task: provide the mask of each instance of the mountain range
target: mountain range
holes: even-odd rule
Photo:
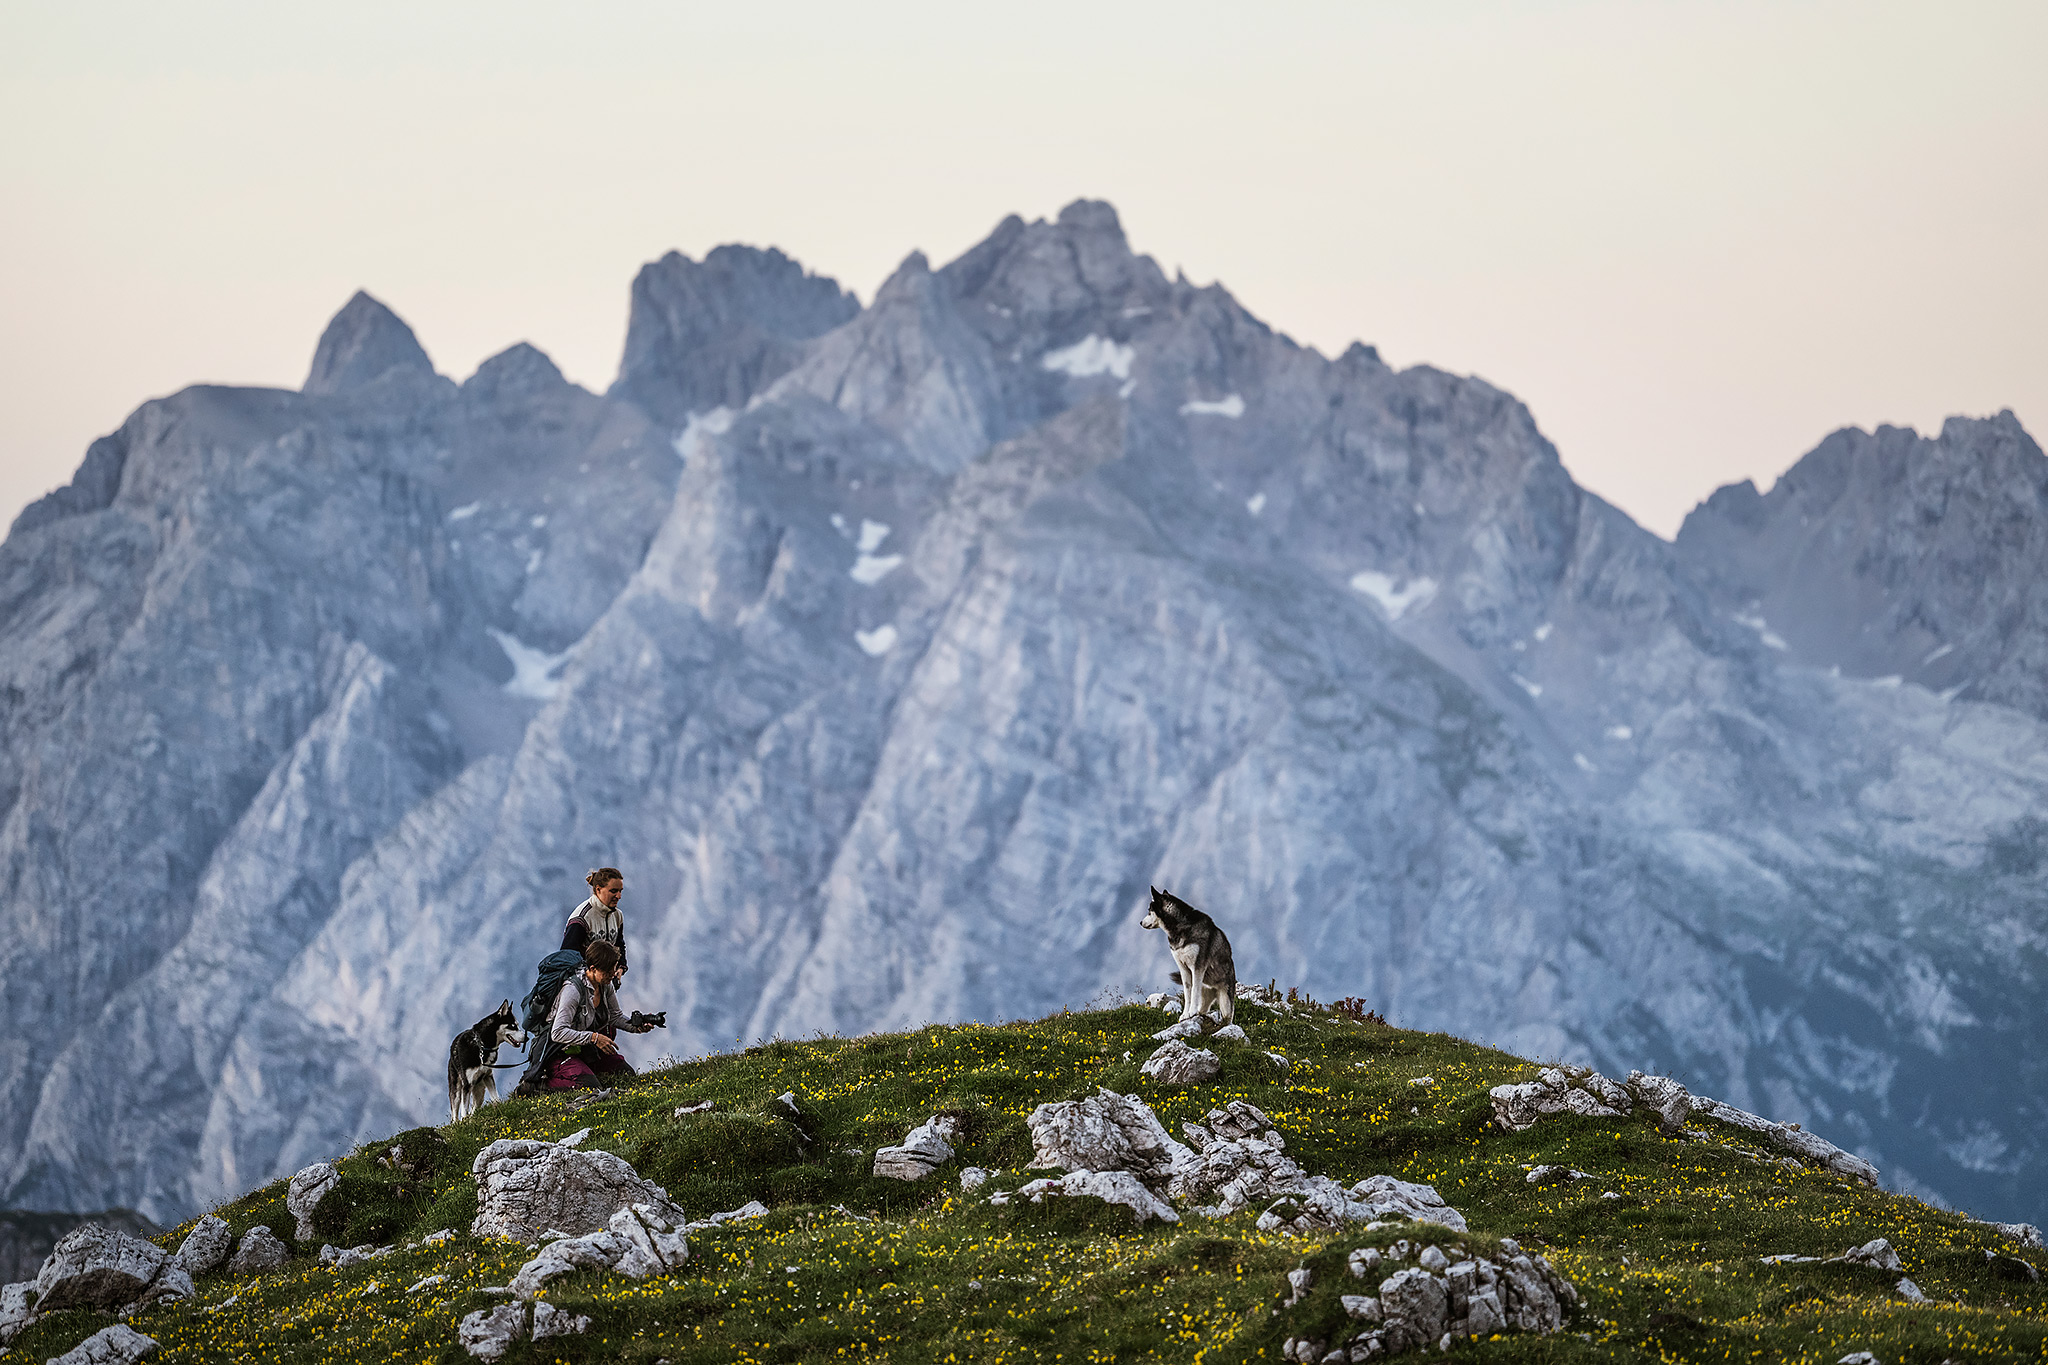
[[[358,293],[326,328],[302,390],[199,386],[144,404],[0,542],[0,1202],[41,1211],[129,1206],[167,1224],[349,1145],[443,1114],[447,1040],[529,984],[596,865],[626,872],[627,1008],[668,1009],[671,1031],[627,1042],[639,1062],[763,1037],[1029,1015],[1167,983],[1164,944],[1137,924],[1151,884],[1208,909],[1230,933],[1241,977],[1364,999],[1391,1020],[1618,1071],[1659,1069],[1744,1108],[1804,1124],[1877,1163],[1894,1187],[2003,1219],[2048,1217],[2048,671],[2048,463],[2014,415],[1831,435],[1770,488],[1722,488],[1666,543],[1575,483],[1523,404],[1481,379],[1386,364],[1364,344],[1329,359],[1132,250],[1111,207],[1082,200],[1047,222],[1012,218],[943,268],[914,252],[867,304],[779,252],[732,245],[639,272],[618,382],[598,396],[519,343],[455,384],[384,304]]]

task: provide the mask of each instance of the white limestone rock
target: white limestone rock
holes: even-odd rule
[[[644,1203],[637,1203],[613,1215],[608,1224],[609,1230],[625,1247],[613,1268],[630,1278],[641,1279],[683,1268],[690,1259],[686,1233],[660,1209]]]
[[[1544,1116],[1564,1112],[1566,1107],[1563,1088],[1546,1086],[1541,1080],[1492,1087],[1489,1093],[1496,1123],[1507,1131],[1520,1131],[1528,1129]]]
[[[1669,1077],[1651,1075],[1632,1069],[1626,1083],[1627,1089],[1638,1104],[1649,1109],[1666,1133],[1682,1132],[1692,1111],[1691,1095],[1683,1085]]]
[[[684,1268],[690,1255],[685,1231],[665,1208],[639,1203],[614,1213],[606,1228],[587,1234],[553,1240],[519,1268],[508,1287],[517,1295],[530,1298],[542,1292],[551,1280],[585,1269],[608,1270],[638,1280]]]
[[[957,1135],[957,1119],[947,1115],[936,1115],[909,1131],[901,1145],[879,1148],[874,1157],[872,1173],[877,1177],[916,1181],[926,1178],[935,1168],[955,1155],[951,1142]]]
[[[1090,1197],[1129,1208],[1139,1223],[1155,1219],[1168,1223],[1179,1223],[1180,1216],[1171,1205],[1151,1192],[1135,1175],[1127,1171],[1083,1171],[1070,1171],[1066,1176],[1031,1181],[1017,1190],[1013,1198],[1041,1204],[1048,1197]]]
[[[1038,1106],[1026,1120],[1033,1139],[1032,1167],[1092,1171],[1128,1170],[1149,1182],[1163,1181],[1190,1150],[1169,1136],[1150,1107],[1139,1099],[1102,1088],[1096,1095]]]
[[[301,1243],[311,1242],[315,1235],[312,1217],[320,1203],[339,1183],[339,1173],[331,1163],[319,1162],[299,1170],[289,1181],[285,1205],[296,1221],[295,1240]]]
[[[1602,1118],[1622,1116],[1624,1112],[1601,1102],[1596,1096],[1583,1089],[1567,1089],[1564,1095],[1565,1106],[1568,1111],[1584,1117]]]
[[[4,1348],[17,1335],[38,1320],[33,1282],[19,1282],[0,1286],[0,1348]]]
[[[1868,1266],[1889,1271],[1903,1271],[1903,1266],[1896,1252],[1887,1238],[1876,1238],[1860,1246],[1850,1248],[1833,1260]]]
[[[1578,1080],[1577,1087],[1599,1104],[1621,1115],[1627,1115],[1632,1111],[1633,1101],[1626,1087],[1603,1075],[1589,1070]]]
[[[216,1269],[226,1261],[232,1245],[232,1237],[227,1222],[210,1213],[199,1220],[180,1245],[174,1257],[195,1280]]]
[[[714,1213],[703,1220],[687,1224],[688,1229],[693,1230],[704,1227],[715,1227],[737,1222],[746,1221],[768,1215],[769,1209],[759,1201],[750,1201],[736,1209]]]
[[[116,1324],[97,1332],[70,1350],[49,1360],[46,1365],[130,1365],[154,1355],[159,1348],[158,1341],[124,1324]]]
[[[472,1171],[478,1183],[479,1209],[470,1233],[530,1242],[550,1227],[581,1235],[603,1229],[616,1212],[644,1203],[673,1225],[687,1220],[662,1188],[640,1177],[629,1163],[615,1154],[526,1139],[499,1139],[486,1146],[473,1161]]]
[[[1563,1066],[1543,1069],[1537,1080],[1494,1087],[1490,1092],[1497,1126],[1509,1131],[1524,1131],[1546,1116],[1569,1112],[1591,1118],[1624,1117],[1634,1105],[1626,1088],[1584,1066]]]
[[[1164,1043],[1141,1067],[1141,1072],[1161,1085],[1186,1085],[1199,1083],[1213,1078],[1220,1072],[1221,1063],[1214,1053],[1206,1049],[1191,1048],[1177,1038]]]
[[[1424,1269],[1412,1268],[1399,1271],[1381,1282],[1377,1295],[1381,1310],[1383,1339],[1389,1352],[1398,1352],[1436,1343],[1446,1330],[1449,1320],[1447,1291],[1444,1282]]]
[[[536,1301],[533,1306],[531,1337],[536,1342],[547,1338],[587,1333],[593,1322],[588,1316],[573,1314],[543,1301]]]
[[[1462,1232],[1470,1230],[1463,1215],[1445,1202],[1433,1186],[1424,1183],[1404,1181],[1389,1175],[1378,1175],[1361,1180],[1351,1187],[1351,1196],[1367,1205],[1368,1216],[1375,1219],[1402,1217],[1414,1222],[1434,1224]]]
[[[471,1357],[487,1361],[496,1361],[502,1358],[514,1344],[527,1335],[527,1308],[523,1302],[512,1302],[473,1312],[465,1316],[458,1325],[458,1339],[461,1346]]]
[[[1691,1098],[1691,1112],[1729,1124],[1754,1135],[1773,1148],[1867,1185],[1876,1186],[1881,1175],[1873,1164],[1803,1129],[1800,1125],[1779,1123],[1717,1100],[1697,1096]]]
[[[34,1281],[37,1313],[47,1313],[68,1308],[114,1309],[157,1295],[162,1277],[172,1258],[162,1248],[133,1235],[90,1222],[73,1229],[58,1241]],[[163,1287],[172,1297],[191,1294],[191,1280],[180,1268],[177,1279]]]
[[[520,1297],[531,1297],[541,1292],[551,1280],[585,1269],[611,1270],[626,1253],[626,1245],[607,1227],[592,1233],[550,1242],[518,1269],[507,1288]]]
[[[1202,1036],[1204,1020],[1201,1016],[1181,1020],[1150,1035],[1153,1040],[1163,1042]]]
[[[284,1264],[289,1258],[289,1248],[265,1225],[256,1225],[243,1234],[229,1263],[229,1273],[238,1276],[263,1272]]]
[[[979,1167],[969,1166],[960,1171],[959,1186],[963,1194],[972,1193],[982,1187],[991,1177],[991,1172]]]

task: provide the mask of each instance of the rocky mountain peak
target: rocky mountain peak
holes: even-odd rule
[[[1908,427],[1848,428],[1829,435],[1763,494],[1747,481],[1718,490],[1685,520],[1674,547],[1693,578],[1707,586],[1721,611],[1756,631],[1766,645],[1800,662],[1840,669],[1851,676],[1900,678],[1969,699],[1998,700],[2048,716],[2048,692],[2030,630],[2014,630],[2022,622],[2048,623],[2048,521],[2048,460],[2009,410],[1987,419],[1950,418],[1932,439]]]
[[[1082,200],[1069,205],[1053,223],[1008,217],[985,239],[946,267],[942,274],[976,326],[999,340],[1042,335],[1057,339],[1078,327],[1100,327],[1113,321],[1127,324],[1168,303],[1169,294],[1164,275],[1149,257],[1133,255],[1114,210],[1106,203]]]
[[[779,250],[726,244],[711,251],[701,263],[674,251],[643,267],[633,282],[626,346],[612,395],[630,398],[663,423],[680,427],[692,412],[739,406],[800,362],[806,342],[848,322],[860,311],[858,300],[828,277],[813,274]]]
[[[880,305],[915,296],[925,287],[931,272],[928,256],[921,250],[912,250],[877,290],[875,304]]]
[[[462,386],[464,397],[489,401],[505,401],[552,391],[566,384],[565,378],[550,357],[529,343],[522,341],[487,359]]]
[[[360,289],[330,322],[321,337],[303,391],[310,395],[334,395],[362,388],[395,369],[433,375],[433,365],[410,327],[383,303]]]

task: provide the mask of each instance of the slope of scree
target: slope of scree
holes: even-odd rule
[[[1221,1059],[1215,1079],[1187,1086],[1155,1085],[1141,1070],[1173,1016],[1138,1004],[1009,1024],[770,1044],[666,1066],[607,1092],[496,1103],[464,1123],[371,1143],[337,1160],[339,1178],[287,1263],[259,1274],[203,1274],[192,1298],[134,1313],[130,1324],[160,1343],[162,1361],[465,1361],[457,1324],[497,1305],[533,1246],[468,1235],[478,1198],[470,1163],[496,1138],[559,1139],[585,1129],[584,1147],[614,1152],[663,1186],[693,1220],[760,1200],[765,1214],[692,1231],[685,1266],[638,1280],[592,1269],[552,1281],[543,1300],[588,1329],[508,1349],[506,1362],[887,1359],[900,1362],[1155,1359],[1222,1362],[1325,1355],[1365,1327],[1346,1306],[1431,1248],[1476,1257],[1504,1254],[1504,1238],[1546,1258],[1578,1292],[1558,1335],[1498,1334],[1456,1348],[1485,1360],[1836,1360],[1861,1349],[1881,1360],[2035,1359],[2048,1349],[2048,1292],[2033,1278],[2048,1258],[1993,1227],[1757,1150],[1746,1131],[1706,1119],[1667,1133],[1642,1109],[1619,1119],[1560,1114],[1518,1133],[1496,1127],[1490,1089],[1534,1078],[1535,1064],[1448,1036],[1391,1029],[1370,1016],[1274,997],[1274,1007],[1240,1003],[1245,1040],[1193,1039]],[[1040,1104],[1092,1095],[1102,1087],[1143,1098],[1172,1131],[1235,1099],[1264,1109],[1303,1168],[1347,1182],[1382,1174],[1431,1185],[1470,1222],[1468,1231],[1408,1221],[1307,1231],[1181,1209],[1179,1223],[1134,1222],[1128,1210],[1080,1196],[1033,1205],[1015,1193],[1036,1177],[1026,1120]],[[953,1153],[919,1182],[874,1178],[873,1154],[938,1113],[951,1119]],[[13,1341],[14,1357],[41,1361],[107,1326],[104,1313],[53,1312]],[[237,1236],[261,1224],[290,1246],[297,1225],[280,1181],[218,1210]],[[1831,1259],[1880,1237],[1897,1253],[1896,1271]],[[313,1256],[322,1243],[390,1252],[327,1266]],[[1367,1276],[1351,1273],[1365,1247],[1383,1258]],[[959,1177],[972,1165],[991,1177],[969,1193]],[[157,1239],[175,1249],[189,1228]]]

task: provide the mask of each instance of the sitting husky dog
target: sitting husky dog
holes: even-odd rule
[[[493,1065],[500,1045],[524,1047],[527,1035],[520,1029],[509,998],[498,1009],[455,1037],[451,1044],[448,1066],[449,1107],[451,1123],[477,1112],[487,1097],[493,1100],[500,1098]]]
[[[1233,1020],[1236,983],[1232,953],[1227,937],[1210,917],[1173,895],[1151,887],[1151,903],[1140,924],[1147,929],[1164,929],[1183,989],[1182,1020],[1197,1017],[1215,1005],[1220,1024],[1227,1025]]]

